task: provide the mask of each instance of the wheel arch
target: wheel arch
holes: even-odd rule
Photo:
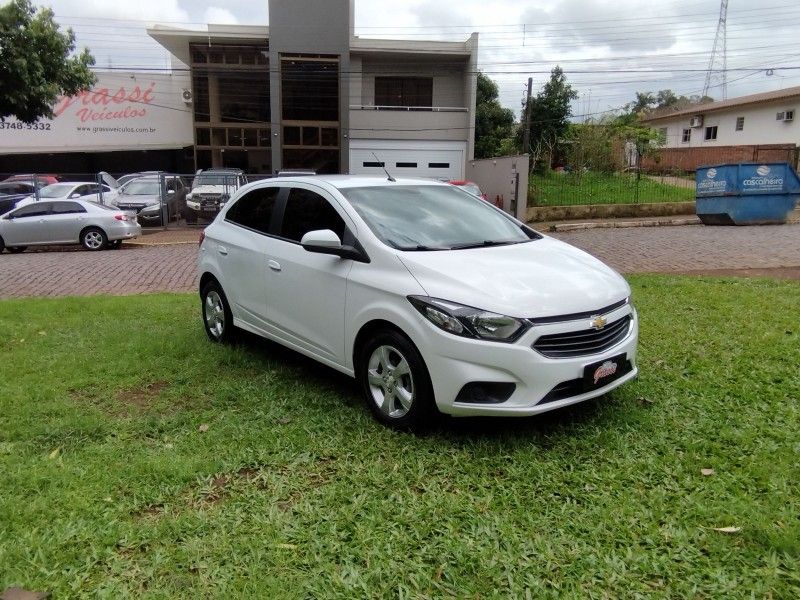
[[[358,357],[364,345],[371,335],[382,330],[392,330],[406,338],[413,347],[422,355],[418,346],[410,335],[399,326],[391,321],[381,318],[374,318],[363,324],[354,338],[351,358],[354,372],[358,372]]]
[[[108,239],[108,235],[106,231],[100,226],[96,225],[88,225],[82,229],[79,234],[79,241],[82,241],[85,233],[90,230],[98,230],[102,232],[104,236]]]
[[[221,288],[222,285],[218,278],[210,272],[206,270],[200,278],[199,283],[198,293],[202,293],[202,291],[209,282],[216,282]]]

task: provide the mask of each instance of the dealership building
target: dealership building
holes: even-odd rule
[[[354,0],[270,0],[269,26],[209,25],[203,30],[154,25],[146,32],[171,54],[172,70],[168,73],[98,73],[98,82],[90,92],[60,102],[47,130],[5,129],[0,138],[0,171],[124,171],[158,169],[186,172],[212,167],[239,167],[250,173],[272,173],[282,169],[310,169],[320,173],[382,173],[383,164],[396,175],[447,178],[463,178],[467,162],[473,158],[478,38],[476,33],[461,42],[373,39],[354,36]]]

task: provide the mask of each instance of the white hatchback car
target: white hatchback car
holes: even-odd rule
[[[249,184],[240,189],[201,236],[199,267],[203,323],[212,341],[231,341],[237,327],[264,336],[358,379],[368,406],[379,421],[402,429],[424,426],[437,411],[453,415],[533,415],[599,396],[635,377],[638,323],[627,283],[618,273],[585,252],[534,231],[488,203],[451,185],[424,180],[395,180],[356,176],[322,176],[273,179]]]

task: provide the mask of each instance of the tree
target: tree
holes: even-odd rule
[[[528,109],[531,115],[530,124],[530,147],[522,150],[530,153],[533,159],[532,166],[549,168],[552,162],[553,156],[569,127],[569,119],[572,113],[571,102],[577,98],[578,94],[567,82],[562,69],[557,65],[551,72],[550,79],[530,102]],[[520,129],[520,135],[523,134],[524,125]]]
[[[478,73],[475,125],[475,158],[485,158],[503,155],[508,149],[508,143],[503,143],[509,138],[513,137],[515,120],[513,111],[502,107],[498,99],[499,93],[497,84],[490,78],[482,73]]]
[[[60,95],[70,96],[89,89],[97,80],[89,68],[95,61],[87,49],[74,56],[75,36],[71,29],[62,32],[54,20],[52,10],[43,7],[37,12],[29,0],[13,0],[0,8],[0,121],[11,115],[26,123],[31,123],[42,117],[52,117],[54,105]]]
[[[714,101],[712,97],[695,95],[688,96],[678,95],[671,89],[664,89],[656,93],[648,92],[636,92],[636,100],[626,105],[623,115],[629,125],[635,123],[640,115],[653,112],[657,113],[672,112]]]

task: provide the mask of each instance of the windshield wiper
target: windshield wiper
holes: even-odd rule
[[[394,246],[398,249],[402,251],[439,251],[448,250],[451,248],[445,247],[432,247],[424,245],[419,244],[414,246]]]
[[[487,247],[507,245],[517,244],[527,240],[485,240],[481,242],[472,242],[452,245],[450,249],[454,250]]]

